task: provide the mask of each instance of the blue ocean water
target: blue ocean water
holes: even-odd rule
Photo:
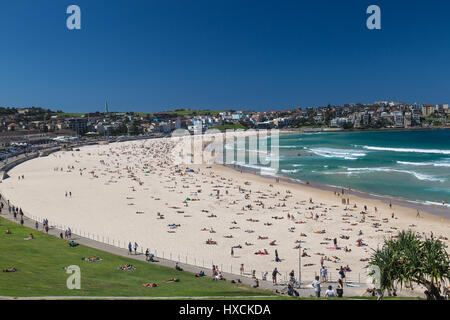
[[[346,187],[373,194],[389,196],[406,200],[440,204],[445,200],[450,200],[450,130],[401,130],[393,131],[333,132],[310,133],[281,135],[279,142],[279,170],[275,173],[298,179],[312,181],[329,185]]]

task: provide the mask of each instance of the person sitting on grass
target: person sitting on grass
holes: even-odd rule
[[[12,234],[12,233],[9,229],[9,227],[5,232],[5,234]]]
[[[17,272],[18,270],[14,267],[7,269],[3,269],[3,272]]]
[[[34,239],[34,237],[32,233],[30,233],[29,237],[23,239],[26,240],[30,240]]]
[[[205,274],[203,270],[202,270],[197,274],[196,273],[195,277],[201,277],[205,276]]]
[[[336,294],[334,290],[333,290],[331,285],[329,286],[328,287],[328,288],[325,293],[325,296],[330,297],[334,297]]]
[[[183,271],[183,270],[178,264],[178,262],[176,262],[175,269],[178,271]]]
[[[71,247],[75,247],[79,245],[79,244],[75,242],[73,240],[69,242],[69,246]]]

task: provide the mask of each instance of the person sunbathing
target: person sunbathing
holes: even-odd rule
[[[266,237],[258,236],[259,241],[260,240],[265,240],[269,238],[267,237]]]
[[[157,284],[155,283],[145,283],[143,284],[142,285],[142,286],[147,287],[157,287]]]
[[[274,240],[270,242],[271,247],[272,246],[276,245],[276,240]]]
[[[122,270],[128,271],[131,270],[135,270],[135,267],[133,265],[126,263],[128,264],[123,265],[125,266],[121,266],[117,269]]]
[[[327,232],[325,230],[321,230],[319,231],[314,231],[314,233],[319,234],[323,234]]]
[[[245,242],[245,245],[247,246],[251,246],[254,244],[247,242]]]
[[[307,254],[304,248],[302,252],[302,257],[309,257],[311,256]]]
[[[102,259],[97,256],[95,256],[87,258],[83,257],[82,260],[86,261],[93,262],[101,261]]]
[[[18,270],[14,267],[7,269],[3,269],[3,272],[17,272]]]
[[[165,280],[163,281],[167,283],[172,282],[177,282],[181,281],[177,278],[170,278],[172,279]]]

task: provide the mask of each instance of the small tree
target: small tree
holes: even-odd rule
[[[380,272],[380,277],[379,281],[382,292],[386,290],[394,290],[398,284],[413,289],[413,284],[423,285],[426,289],[425,294],[429,300],[438,300],[442,299],[439,283],[446,284],[450,279],[450,271],[449,267],[450,263],[449,255],[446,250],[444,245],[438,239],[430,238],[426,238],[423,241],[418,238],[415,233],[410,230],[400,232],[397,239],[386,239],[382,248],[375,250],[370,259],[369,266],[375,266],[379,268]]]

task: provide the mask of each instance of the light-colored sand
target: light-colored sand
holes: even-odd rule
[[[351,280],[364,279],[366,262],[359,260],[369,257],[372,249],[383,242],[383,238],[393,236],[400,230],[409,228],[429,236],[431,231],[437,236],[449,237],[449,223],[437,217],[421,212],[421,218],[416,218],[416,210],[400,207],[390,207],[377,200],[350,197],[350,206],[343,205],[340,197],[331,192],[283,182],[277,183],[272,179],[238,172],[218,165],[185,165],[175,166],[169,156],[172,143],[166,139],[127,142],[83,147],[80,151],[66,151],[28,161],[9,171],[10,177],[0,184],[1,193],[14,204],[22,208],[26,215],[49,219],[51,224],[70,226],[73,230],[98,235],[100,240],[114,239],[123,247],[131,241],[162,256],[186,262],[210,268],[213,263],[222,267],[223,271],[238,273],[240,264],[244,262],[246,273],[255,268],[259,277],[263,271],[271,272],[275,266],[283,275],[292,270],[298,271],[298,240],[302,240],[302,246],[310,257],[302,257],[303,279],[312,280],[315,272],[319,274],[321,257],[325,257],[325,265],[336,278],[338,267],[349,265],[352,271],[346,274]],[[364,204],[369,208],[364,223],[361,219]],[[362,239],[367,246],[356,247],[356,239]],[[234,257],[230,257],[231,246],[242,245],[242,249],[234,248]],[[268,251],[269,255],[255,255],[256,250]],[[333,249],[333,238],[337,238],[339,250]],[[274,262],[276,248],[282,261]],[[216,245],[205,244],[208,239],[216,241]],[[181,225],[172,230],[170,224]],[[344,252],[345,245],[352,251]],[[158,219],[159,212],[165,219]],[[276,239],[276,246],[269,245]],[[67,190],[72,196],[64,196]],[[323,234],[314,233],[325,229]],[[187,167],[195,171],[188,173]],[[25,179],[17,179],[24,174]],[[259,236],[268,238],[262,241]],[[288,214],[294,217],[288,220]],[[395,218],[390,217],[395,211]]]

